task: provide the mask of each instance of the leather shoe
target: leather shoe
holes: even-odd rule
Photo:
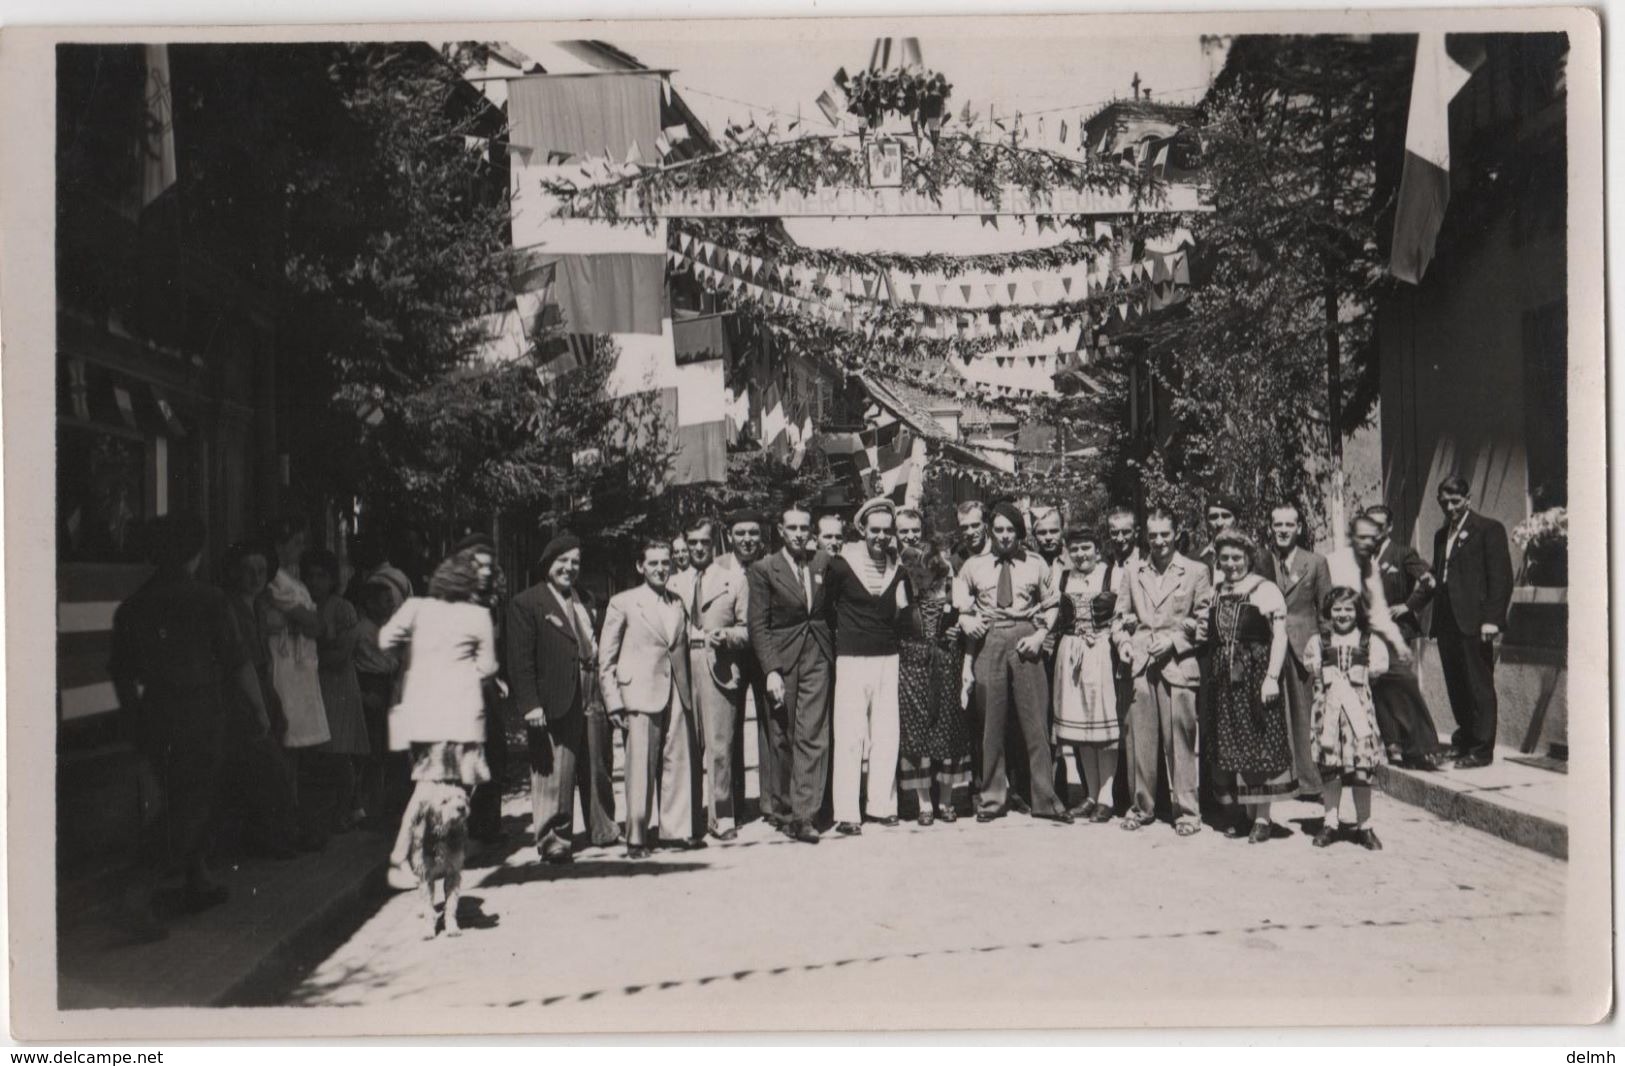
[[[884,827],[894,827],[899,825],[900,821],[897,815],[892,815],[881,818],[877,820],[880,825]]]
[[[1248,843],[1253,844],[1269,841],[1271,834],[1271,823],[1266,820],[1256,820],[1249,834]]]
[[[1323,825],[1321,829],[1317,832],[1312,841],[1313,846],[1319,848],[1324,848],[1333,843],[1337,835],[1338,830],[1334,827]]]
[[[565,865],[573,862],[573,854],[569,849],[565,848],[550,849],[545,847],[539,847],[538,852],[545,863],[556,865]]]
[[[1027,814],[1031,813],[1031,807],[1024,799],[1016,795],[1009,796],[1009,805],[1011,810],[1019,814]]]
[[[737,838],[738,832],[736,827],[730,827],[724,830],[713,830],[712,835],[724,842],[733,840]]]
[[[1478,755],[1468,754],[1457,759],[1454,763],[1454,769],[1474,769],[1481,768],[1491,765],[1491,760]]]
[[[1368,828],[1357,831],[1357,840],[1366,850],[1377,851],[1383,850],[1383,845],[1373,830]]]
[[[649,858],[651,853],[649,848],[642,846],[632,846],[627,849],[625,856],[627,860],[644,860]]]
[[[924,827],[929,827],[934,824],[935,819],[933,813],[929,811],[922,811],[919,815],[917,821],[919,826]]]
[[[793,841],[811,844],[818,844],[821,838],[819,833],[811,825],[804,822],[791,822],[785,828],[783,833]]]
[[[951,806],[945,806],[941,810],[938,816],[944,823],[953,823],[957,821],[959,816],[956,810]]]
[[[845,836],[852,836],[861,835],[862,829],[860,825],[848,822],[840,822],[835,825],[834,830],[838,835]]]
[[[1035,812],[1030,816],[1036,819],[1051,821],[1066,825],[1071,825],[1075,823],[1077,817],[1069,810],[1060,810],[1050,813],[1039,813]]]

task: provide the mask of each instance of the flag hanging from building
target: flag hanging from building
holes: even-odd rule
[[[177,182],[177,166],[173,125],[173,102],[167,45],[158,44],[144,46],[146,70],[143,113],[141,207],[145,208]]]
[[[1411,284],[1419,283],[1434,254],[1435,244],[1448,202],[1450,176],[1449,105],[1484,59],[1482,49],[1469,45],[1465,36],[1423,32],[1418,38],[1412,90],[1406,129],[1405,154],[1397,205],[1391,257],[1392,275]]]

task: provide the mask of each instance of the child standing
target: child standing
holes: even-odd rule
[[[1390,659],[1382,639],[1373,640],[1360,592],[1343,586],[1333,588],[1322,603],[1322,632],[1308,641],[1305,658],[1315,683],[1311,746],[1323,779],[1324,821],[1312,844],[1326,848],[1339,834],[1341,793],[1345,784],[1352,791],[1356,817],[1353,839],[1369,850],[1381,850],[1383,846],[1371,826],[1371,782],[1377,767],[1386,762],[1369,681],[1387,670]]]

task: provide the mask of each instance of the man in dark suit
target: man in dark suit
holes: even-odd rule
[[[765,674],[766,697],[775,714],[783,717],[789,737],[789,819],[782,828],[793,840],[817,844],[820,836],[813,824],[823,799],[829,768],[829,738],[828,721],[834,659],[833,640],[826,617],[824,578],[829,556],[811,550],[811,514],[804,508],[793,506],[783,512],[779,527],[784,549],[754,563],[748,571],[748,631],[755,656]]]
[[[1493,678],[1496,644],[1505,626],[1514,581],[1505,526],[1471,511],[1469,483],[1459,475],[1450,475],[1441,482],[1436,496],[1447,520],[1434,537],[1434,569],[1439,579],[1431,625],[1457,727],[1451,740],[1458,770],[1488,766],[1493,761],[1499,708]]]
[[[1326,558],[1300,545],[1302,531],[1301,512],[1295,504],[1285,502],[1271,511],[1271,550],[1264,553],[1259,570],[1262,576],[1276,584],[1286,601],[1289,649],[1282,671],[1280,688],[1288,703],[1296,775],[1302,797],[1319,796],[1322,780],[1311,751],[1313,685],[1304,658],[1309,639],[1319,633],[1321,604],[1333,585]]]
[[[580,541],[569,533],[553,537],[542,553],[540,564],[544,580],[514,597],[509,606],[507,633],[511,694],[526,721],[530,762],[534,841],[543,860],[553,863],[571,862],[575,793],[579,787],[591,843],[606,847],[618,840],[611,783],[606,798],[604,784],[594,770],[593,747],[589,740],[589,710],[598,711],[596,649],[590,608],[575,588],[581,562]]]

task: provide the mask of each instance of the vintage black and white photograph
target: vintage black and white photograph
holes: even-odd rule
[[[36,655],[9,654],[12,792],[10,855],[40,887],[12,886],[11,949],[36,963],[12,993],[17,1037],[1402,1025],[1591,1024],[1613,1009],[1600,227],[1602,141],[1598,22],[1577,10],[1501,13],[654,22],[264,30],[56,31],[21,40],[4,85],[32,84],[28,177],[7,193],[7,304],[5,377],[8,515],[8,640],[31,628]]]

